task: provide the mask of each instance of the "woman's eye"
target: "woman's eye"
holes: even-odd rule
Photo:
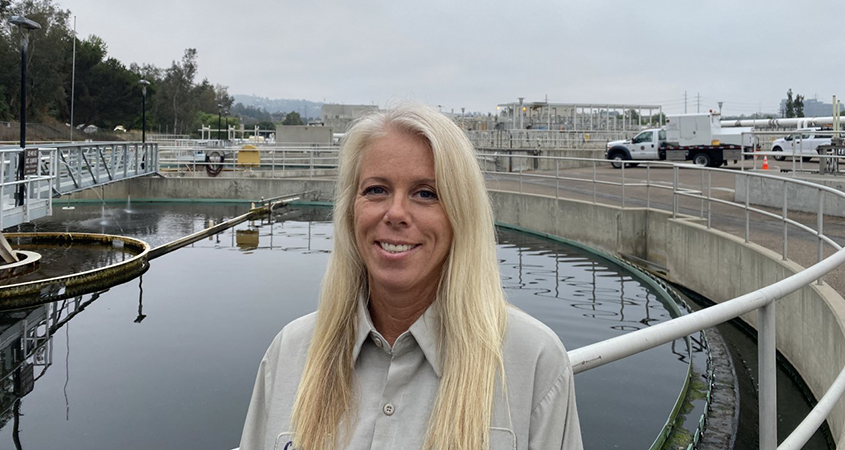
[[[379,186],[371,186],[366,188],[365,188],[363,192],[363,195],[367,195],[371,194],[378,195],[384,194],[386,191],[383,187]]]
[[[433,200],[438,198],[436,192],[435,192],[431,190],[422,190],[418,192],[419,197],[424,199]]]

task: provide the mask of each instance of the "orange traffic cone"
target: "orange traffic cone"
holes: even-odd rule
[[[769,168],[767,157],[768,156],[764,156],[763,164],[762,166],[762,170],[768,170]]]

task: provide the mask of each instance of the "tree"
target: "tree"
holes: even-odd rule
[[[287,114],[282,122],[282,125],[302,125],[304,124],[298,112],[293,111]]]
[[[663,113],[659,113],[652,115],[650,118],[650,123],[655,124],[659,124],[664,123],[665,125],[665,114]]]
[[[804,104],[804,96],[802,95],[796,95],[794,103],[795,117],[804,117],[804,110],[803,112]]]
[[[161,125],[173,124],[173,133],[191,133],[195,127],[196,105],[190,100],[190,94],[194,87],[194,80],[197,70],[197,49],[188,48],[179,62],[173,61],[170,68],[165,70],[163,78],[159,83],[158,90],[158,117]]]
[[[793,93],[791,87],[787,92],[787,98],[785,108],[785,114],[786,118],[791,118],[795,117],[795,113],[793,97]]]
[[[63,67],[70,58],[68,18],[71,12],[63,10],[49,0],[25,0],[16,2],[0,1],[0,20],[4,25],[0,30],[0,85],[5,86],[5,98],[1,99],[11,105],[20,105],[20,34],[16,26],[5,27],[11,15],[21,14],[39,23],[43,27],[30,33],[27,55],[27,109],[28,119],[32,121],[44,120],[48,115],[62,116],[66,111],[64,106],[67,95],[64,89],[64,76]],[[10,107],[12,117],[18,118],[20,108]]]

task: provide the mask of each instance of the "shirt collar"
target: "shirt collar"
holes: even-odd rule
[[[437,376],[441,377],[440,336],[441,321],[439,309],[436,304],[431,304],[423,315],[414,322],[408,330],[414,338]],[[355,343],[352,356],[353,361],[357,361],[359,354],[364,343],[373,333],[377,333],[368,310],[368,299],[365,295],[359,299],[358,310],[358,318]]]

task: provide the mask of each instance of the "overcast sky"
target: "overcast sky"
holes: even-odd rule
[[[829,103],[833,94],[845,95],[842,80],[845,64],[837,52],[839,40],[824,41],[840,33],[826,28],[825,19],[841,16],[842,3],[833,1],[683,0],[648,1],[456,0],[324,0],[320,1],[258,0],[247,1],[201,0],[54,0],[77,17],[77,31],[82,39],[94,33],[107,41],[109,54],[128,65],[133,62],[167,67],[189,47],[198,49],[199,77],[228,87],[229,93],[352,104],[385,104],[408,99],[459,110],[491,112],[496,105],[525,97],[526,101],[597,103],[630,103],[663,105],[666,112],[683,112],[686,90],[689,112],[695,112],[699,93],[702,112],[724,101],[724,115],[776,111],[787,89]]]

